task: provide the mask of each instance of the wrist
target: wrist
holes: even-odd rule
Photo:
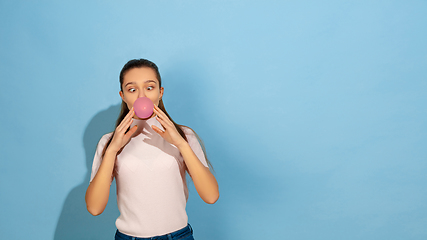
[[[105,155],[111,155],[116,156],[118,152],[117,150],[112,149],[109,147],[108,146],[105,152]]]
[[[180,151],[184,148],[188,146],[189,146],[188,142],[183,139],[181,142],[176,145],[175,145]]]

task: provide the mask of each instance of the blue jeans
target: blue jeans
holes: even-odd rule
[[[143,238],[133,237],[122,233],[117,230],[115,236],[115,240],[194,240],[193,235],[193,231],[189,223],[187,226],[181,229],[171,233],[159,236],[157,236],[149,238]]]

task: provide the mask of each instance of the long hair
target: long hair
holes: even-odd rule
[[[147,67],[153,69],[159,82],[159,88],[161,88],[161,78],[160,73],[156,64],[146,59],[134,59],[127,62],[122,69],[119,76],[120,86],[121,91],[124,92],[122,87],[125,74],[130,70],[134,68],[138,68]],[[164,106],[163,100],[160,99],[158,107],[162,110],[173,123],[175,127],[181,136],[188,142],[187,138],[182,129],[184,127],[191,129],[194,133],[199,142],[200,143],[209,167],[213,170],[212,166],[210,162],[207,157],[206,150],[203,142],[194,130],[187,126],[176,124],[167,112]],[[129,110],[126,103],[122,100],[121,106],[121,110],[118,118],[116,121],[115,129],[118,126],[129,112]],[[106,150],[110,144],[115,133],[115,130],[107,142],[104,148],[102,153],[102,157],[104,157]]]

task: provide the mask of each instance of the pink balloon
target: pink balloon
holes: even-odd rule
[[[146,97],[140,97],[135,101],[133,105],[135,113],[138,117],[144,119],[149,117],[152,115],[154,106],[153,102],[148,98]]]

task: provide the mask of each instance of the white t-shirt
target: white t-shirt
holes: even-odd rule
[[[181,229],[187,225],[188,219],[185,209],[188,196],[188,191],[186,183],[185,167],[183,158],[179,151],[176,147],[165,140],[150,127],[154,125],[164,130],[160,123],[153,117],[147,120],[134,120],[131,126],[138,125],[138,129],[129,142],[118,156],[115,164],[114,175],[116,179],[117,193],[117,202],[120,213],[115,225],[119,231],[125,234],[137,237],[149,237],[166,234]],[[188,128],[183,128],[190,146],[195,154],[204,166],[208,166],[202,149],[193,131]],[[101,138],[98,144],[93,163],[91,177],[91,182],[96,174],[102,161],[101,156],[105,145],[113,133],[108,133]]]

